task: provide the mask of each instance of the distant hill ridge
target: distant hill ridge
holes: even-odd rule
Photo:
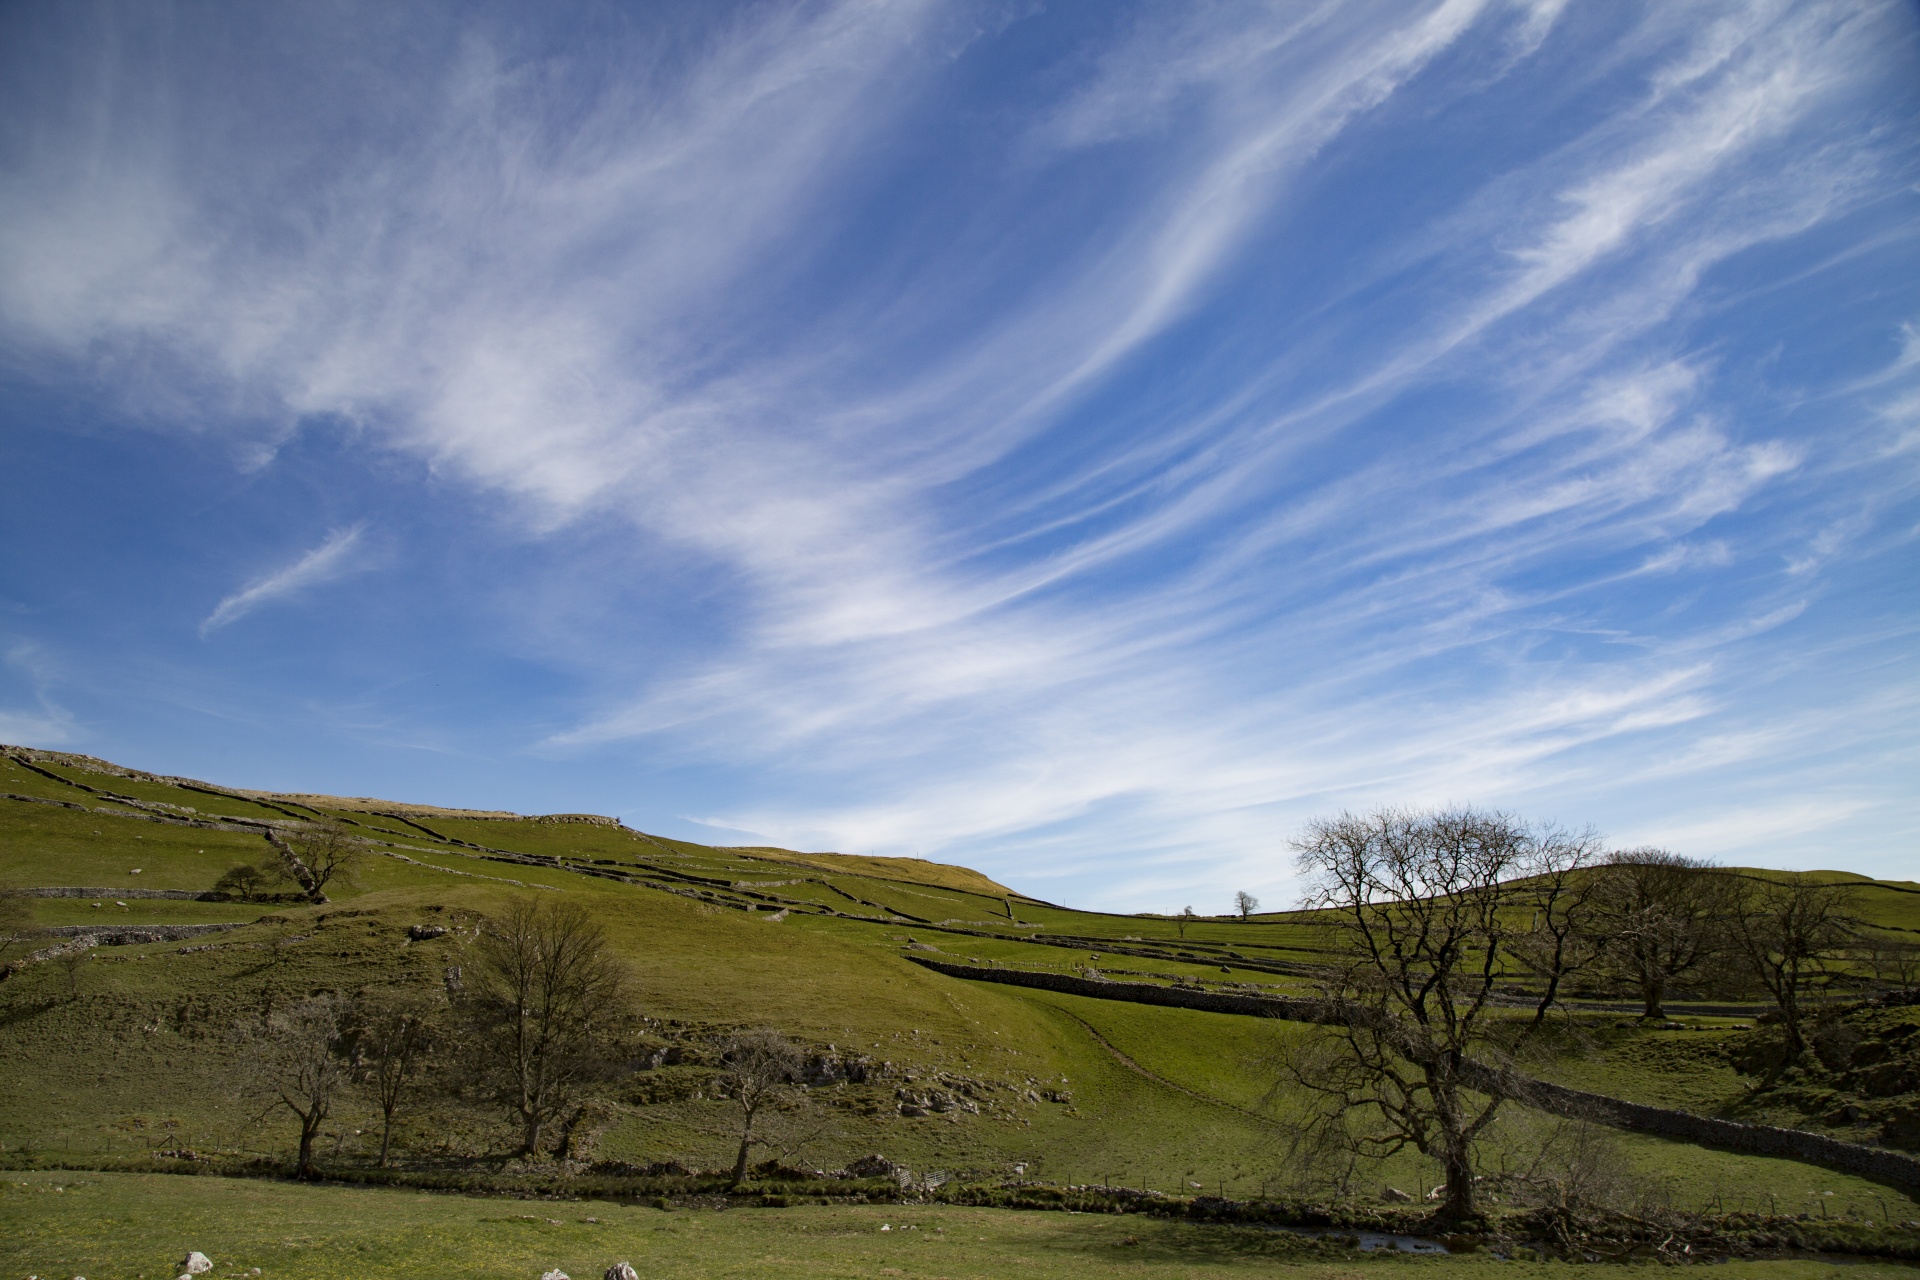
[[[311,806],[404,816],[440,816],[453,818],[522,820],[524,816],[510,811],[465,809],[390,801],[371,797],[348,797],[314,793],[284,793],[215,784],[183,776],[163,775],[122,766],[93,756],[0,743],[0,752],[39,763],[68,767],[99,774],[261,800],[276,800]],[[617,820],[596,815],[553,815],[557,818],[596,820],[617,826]]]
[[[630,830],[618,817],[587,813],[528,815],[502,810],[481,810],[320,793],[289,793],[220,785],[178,775],[163,775],[124,766],[90,755],[0,743],[0,754],[27,761],[207,793],[320,809],[408,818],[549,824],[581,824]],[[916,870],[911,879],[1036,902],[973,869],[916,858],[799,851],[769,846],[719,846],[752,857],[795,864],[817,870],[862,872],[887,877],[908,866]]]

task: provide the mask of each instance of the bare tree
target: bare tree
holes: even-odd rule
[[[267,1112],[286,1107],[300,1122],[296,1177],[314,1176],[313,1146],[315,1138],[352,1076],[344,1025],[350,1005],[337,995],[321,995],[285,1007],[271,1018],[264,1029],[248,1035],[243,1046],[251,1091],[267,1095]]]
[[[1257,898],[1245,890],[1235,892],[1234,898],[1234,908],[1244,922],[1248,920],[1251,914],[1259,908],[1260,903]]]
[[[1863,937],[1861,941],[1862,957],[1873,971],[1876,981],[1903,994],[1910,994],[1920,983],[1920,943],[1894,937],[1881,931]]]
[[[740,1112],[740,1140],[731,1181],[737,1185],[745,1179],[751,1148],[763,1140],[755,1131],[756,1122],[765,1112],[789,1109],[799,1098],[795,1083],[805,1061],[801,1047],[774,1030],[760,1029],[732,1035],[726,1042],[723,1054],[724,1069],[719,1081]]]
[[[1742,881],[1739,908],[1732,916],[1734,936],[1747,965],[1776,1005],[1785,1037],[1783,1062],[1790,1063],[1806,1049],[1803,1004],[1815,983],[1826,977],[1858,931],[1856,891],[1845,882],[1818,882],[1798,873],[1775,879],[1748,876]]]
[[[1645,848],[1615,853],[1597,874],[1591,901],[1590,927],[1608,962],[1639,989],[1645,1018],[1664,1018],[1664,997],[1672,983],[1694,972],[1728,945],[1728,923],[1738,904],[1737,881],[1707,865],[1662,850]]]
[[[389,1166],[391,1141],[396,1113],[417,1095],[432,1054],[440,1041],[442,1029],[433,1006],[425,1000],[404,999],[360,1006],[349,1030],[353,1059],[359,1081],[379,1109],[382,1119],[379,1167]]]
[[[1184,940],[1187,927],[1198,918],[1191,905],[1182,908],[1182,910],[1173,917],[1179,938]]]
[[[286,873],[315,903],[326,903],[325,886],[336,878],[348,875],[364,856],[365,843],[353,834],[345,824],[335,820],[326,819],[306,824],[287,832],[279,846]]]
[[[1506,1096],[1507,1063],[1545,1024],[1566,978],[1584,958],[1580,943],[1581,869],[1595,857],[1594,839],[1520,821],[1505,814],[1458,809],[1423,813],[1389,810],[1317,821],[1294,846],[1312,887],[1306,906],[1326,911],[1343,956],[1322,989],[1330,1035],[1313,1038],[1282,1061],[1286,1077],[1315,1097],[1322,1135],[1355,1152],[1383,1157],[1412,1146],[1439,1163],[1447,1178],[1441,1215],[1457,1222],[1475,1217],[1475,1147]],[[1530,974],[1527,1017],[1492,1017],[1495,990]]]
[[[622,1020],[623,970],[607,945],[603,930],[582,907],[568,901],[522,897],[513,902],[504,917],[484,928],[477,944],[476,989],[469,1007],[478,1024],[473,1042],[482,1058],[483,1076],[522,1127],[522,1155],[540,1155],[550,1124],[573,1102],[583,1087],[609,1069],[607,1050]]]
[[[86,938],[75,938],[72,944],[62,949],[55,958],[65,977],[70,1002],[79,998],[80,975],[92,958],[91,951],[91,940]]]
[[[1566,1230],[1584,1210],[1629,1210],[1650,1189],[1634,1171],[1613,1131],[1584,1119],[1555,1117],[1533,1112],[1503,1118],[1504,1137],[1501,1167],[1488,1173],[1487,1180],[1514,1197],[1517,1203],[1549,1211],[1541,1216],[1562,1243],[1571,1243]]]

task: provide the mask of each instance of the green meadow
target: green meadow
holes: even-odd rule
[[[840,1280],[857,1277],[999,1278],[1172,1280],[1285,1274],[1307,1280],[1349,1280],[1362,1270],[1441,1280],[1557,1275],[1566,1264],[1496,1259],[1483,1252],[1439,1257],[1353,1250],[1286,1232],[1135,1217],[918,1206],[864,1206],[671,1211],[603,1201],[529,1201],[241,1180],[150,1175],[13,1173],[0,1182],[0,1265],[9,1275],[86,1276],[93,1280],[151,1280],[167,1276],[189,1249],[208,1254],[216,1277],[258,1274],[284,1280],[356,1280],[370,1276],[534,1277],[556,1268],[579,1280],[597,1277],[615,1261],[629,1261],[641,1275],[725,1280],[780,1276]],[[1724,1280],[1874,1280],[1914,1274],[1911,1265],[1856,1259],[1735,1260],[1714,1267]]]
[[[93,947],[77,964],[31,963],[0,985],[0,1155],[10,1170],[0,1202],[0,1259],[18,1275],[158,1276],[189,1247],[209,1252],[222,1276],[257,1266],[271,1276],[594,1274],[624,1256],[648,1275],[1224,1275],[1283,1266],[1343,1277],[1362,1264],[1455,1272],[1528,1270],[1534,1263],[1351,1255],[1283,1232],[1146,1218],[883,1203],[679,1210],[157,1173],[159,1167],[276,1170],[294,1146],[291,1118],[242,1097],[239,1028],[269,1008],[319,992],[436,994],[471,957],[473,929],[519,894],[564,896],[599,919],[627,970],[646,1045],[681,1058],[642,1064],[613,1086],[574,1150],[582,1164],[726,1166],[737,1137],[732,1104],[713,1098],[703,1048],[727,1030],[773,1026],[818,1052],[869,1061],[870,1078],[817,1085],[763,1153],[793,1168],[831,1170],[871,1153],[957,1185],[1019,1179],[1229,1197],[1332,1195],[1379,1206],[1391,1185],[1419,1195],[1438,1178],[1414,1152],[1344,1169],[1300,1155],[1300,1100],[1276,1088],[1275,1055],[1317,1028],[1270,1019],[1142,1005],[946,977],[913,962],[920,957],[1253,993],[1300,993],[1329,939],[1298,911],[1192,921],[1086,912],[1029,898],[969,870],[915,860],[704,847],[600,822],[496,818],[235,793],[87,764],[1,761],[0,885],[89,888],[99,896],[31,898],[39,926],[237,925],[184,940]],[[1690,1015],[1680,999],[1674,1024],[1649,1028],[1601,1000],[1579,1005],[1532,1071],[1634,1101],[1864,1137],[1842,1116],[1765,1109],[1738,1063],[1752,1017]],[[1920,1218],[1905,1191],[1820,1167],[1623,1133],[1606,1142],[1650,1198],[1684,1210],[1756,1211],[1889,1221]],[[115,897],[126,890],[208,891],[227,869],[272,853],[261,832],[155,820],[340,818],[375,845],[327,904]],[[514,1172],[505,1117],[441,1095],[401,1112],[395,1145],[401,1170]],[[330,1116],[319,1142],[322,1170],[365,1171],[379,1142],[372,1103],[354,1094]],[[1920,931],[1920,886],[1862,880],[1863,915],[1881,930]],[[1551,1122],[1511,1107],[1486,1146],[1490,1168],[1523,1163]],[[978,1107],[903,1115],[901,1093],[936,1083],[965,1093]],[[1729,1274],[1827,1276],[1826,1262],[1731,1262]]]

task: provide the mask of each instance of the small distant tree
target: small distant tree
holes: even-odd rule
[[[348,876],[365,855],[365,843],[353,834],[345,824],[334,820],[323,820],[306,824],[285,834],[282,849],[282,859],[288,874],[316,904],[328,902],[324,887],[336,878]]]
[[[759,1029],[730,1036],[723,1047],[723,1070],[719,1083],[738,1108],[740,1119],[740,1141],[732,1176],[735,1186],[745,1179],[752,1147],[764,1140],[755,1131],[756,1123],[766,1112],[788,1110],[799,1100],[796,1082],[804,1064],[804,1052],[797,1044],[771,1029]]]
[[[43,932],[36,924],[31,898],[17,888],[0,888],[0,978],[6,975],[6,964],[15,958],[16,953],[23,953],[43,937]]]
[[[1733,935],[1749,969],[1768,993],[1778,1012],[1784,1035],[1784,1061],[1790,1063],[1806,1050],[1805,1003],[1814,986],[1828,976],[1858,932],[1856,891],[1844,882],[1817,882],[1797,873],[1777,879],[1752,877],[1742,880],[1738,910],[1732,913]]]
[[[1581,870],[1596,856],[1594,839],[1496,813],[1458,809],[1422,813],[1390,809],[1314,822],[1295,846],[1312,888],[1305,905],[1327,913],[1340,956],[1321,986],[1330,1031],[1286,1052],[1280,1064],[1284,1080],[1316,1100],[1308,1139],[1330,1148],[1382,1158],[1411,1146],[1439,1163],[1447,1179],[1440,1215],[1457,1223],[1475,1217],[1475,1150],[1510,1091],[1510,1061],[1545,1024],[1565,980],[1580,963]],[[1526,1014],[1494,1009],[1495,992],[1524,974],[1533,978]]]
[[[1862,958],[1872,971],[1877,982],[1888,988],[1904,993],[1912,993],[1920,983],[1920,943],[1897,938],[1885,933],[1875,932],[1864,937],[1861,942]]]
[[[396,1000],[383,1003],[361,1005],[349,1029],[352,1057],[359,1083],[381,1113],[382,1121],[379,1167],[388,1167],[395,1118],[400,1110],[417,1096],[434,1052],[444,1034],[435,1006],[425,1000]]]
[[[1259,899],[1245,890],[1235,892],[1234,898],[1234,909],[1244,922],[1248,920],[1253,912],[1259,908],[1260,904]]]
[[[55,958],[65,977],[68,999],[73,1002],[79,998],[80,975],[92,959],[90,943],[84,939],[75,939],[74,944],[63,949]]]
[[[272,1016],[264,1029],[246,1037],[242,1060],[250,1074],[249,1089],[268,1098],[265,1115],[284,1106],[299,1122],[296,1177],[314,1176],[313,1143],[336,1102],[351,1082],[352,1068],[345,1028],[350,1004],[337,995],[321,995],[288,1005]]]
[[[522,1132],[521,1155],[541,1155],[551,1124],[577,1099],[584,1087],[611,1069],[609,1053],[623,1020],[624,973],[599,924],[578,903],[529,897],[516,898],[503,917],[485,926],[476,945],[475,986],[466,1008],[474,1023],[471,1040],[481,1081],[516,1119]]]
[[[1187,927],[1198,918],[1191,905],[1182,908],[1182,910],[1173,917],[1179,939],[1184,940]]]
[[[1646,1019],[1665,1018],[1664,999],[1670,985],[1695,972],[1730,945],[1730,919],[1739,906],[1738,882],[1708,865],[1659,849],[1642,848],[1615,853],[1595,874],[1589,906],[1589,928],[1608,965],[1638,990]]]
[[[214,886],[214,890],[249,901],[259,896],[280,877],[256,865],[243,863],[234,866],[221,876]]]

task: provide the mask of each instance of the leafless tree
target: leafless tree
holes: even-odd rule
[[[1259,908],[1260,902],[1255,896],[1244,890],[1236,892],[1234,896],[1234,908],[1244,922],[1249,919],[1250,915]]]
[[[1634,1170],[1614,1132],[1590,1121],[1524,1112],[1503,1117],[1503,1149],[1499,1168],[1489,1171],[1486,1179],[1523,1205],[1549,1211],[1545,1218],[1563,1223],[1580,1212],[1591,1210],[1629,1210],[1645,1199],[1649,1186]]]
[[[242,1049],[249,1091],[267,1097],[266,1114],[285,1106],[300,1122],[296,1177],[314,1176],[313,1148],[315,1139],[341,1093],[350,1085],[352,1070],[344,1027],[351,1006],[339,996],[319,995],[282,1008],[263,1028],[246,1034]]]
[[[379,1167],[386,1168],[389,1163],[393,1128],[397,1112],[417,1095],[433,1053],[443,1037],[435,1006],[423,999],[398,999],[380,1003],[367,1003],[359,1006],[348,1030],[357,1078],[382,1115]]]
[[[87,939],[75,938],[73,943],[62,949],[55,958],[65,977],[69,1000],[73,1001],[79,998],[80,975],[92,959],[91,946]]]
[[[1187,927],[1198,918],[1191,905],[1182,908],[1182,910],[1173,917],[1179,938],[1184,940]]]
[[[484,928],[476,945],[475,989],[467,1007],[475,1022],[472,1044],[479,1057],[482,1079],[522,1128],[522,1155],[540,1155],[551,1123],[571,1105],[584,1087],[610,1069],[608,1050],[623,1021],[624,970],[609,949],[603,930],[583,908],[566,900],[517,898],[503,917]]]
[[[1507,1064],[1547,1022],[1565,980],[1586,957],[1581,945],[1582,869],[1595,858],[1594,838],[1471,809],[1418,812],[1388,810],[1315,822],[1294,845],[1312,888],[1305,905],[1326,911],[1343,956],[1322,990],[1330,1031],[1283,1056],[1285,1078],[1315,1098],[1322,1132],[1350,1150],[1383,1158],[1411,1146],[1439,1163],[1447,1180],[1441,1215],[1458,1222],[1475,1217],[1475,1149],[1506,1096]],[[1525,1016],[1493,1016],[1495,991],[1530,976]]]
[[[316,903],[326,903],[325,886],[336,878],[347,876],[365,855],[365,843],[344,824],[335,820],[319,820],[286,832],[279,847],[287,875]]]
[[[1694,972],[1729,945],[1729,921],[1738,904],[1737,881],[1707,865],[1661,850],[1644,848],[1616,853],[1596,873],[1589,926],[1607,961],[1638,988],[1645,1018],[1664,1018],[1664,997],[1671,984]]]
[[[1876,932],[1864,936],[1861,941],[1862,957],[1871,969],[1877,982],[1902,993],[1911,993],[1920,983],[1920,942],[1897,938],[1883,932]]]
[[[1732,913],[1733,936],[1750,970],[1776,1005],[1784,1035],[1784,1062],[1791,1063],[1808,1047],[1804,1026],[1804,1004],[1814,985],[1828,976],[1858,931],[1856,891],[1846,882],[1820,882],[1798,873],[1775,878],[1743,877],[1738,911]]]
[[[755,1131],[756,1122],[767,1112],[791,1109],[799,1099],[796,1081],[805,1061],[801,1047],[772,1029],[760,1029],[734,1034],[725,1042],[720,1084],[740,1112],[740,1140],[731,1181],[737,1185],[745,1179],[751,1148],[763,1140]]]

